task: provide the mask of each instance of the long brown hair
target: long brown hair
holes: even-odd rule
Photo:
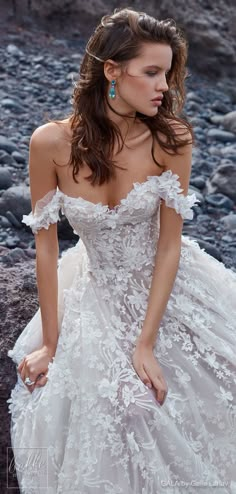
[[[73,167],[73,179],[77,182],[76,175],[85,162],[92,172],[87,178],[93,185],[97,183],[101,185],[115,175],[116,162],[111,158],[116,138],[119,144],[119,151],[123,149],[124,142],[119,127],[108,118],[106,111],[106,103],[112,109],[107,99],[108,82],[104,75],[104,69],[103,62],[110,59],[122,65],[139,55],[143,43],[152,42],[165,43],[171,47],[173,54],[171,68],[167,75],[167,82],[169,89],[164,94],[164,98],[156,116],[152,117],[136,112],[136,118],[143,120],[150,130],[153,138],[152,151],[152,157],[157,166],[161,166],[154,157],[154,139],[169,154],[178,153],[180,148],[189,143],[189,131],[193,141],[193,134],[191,126],[181,113],[185,97],[184,81],[186,76],[187,42],[180,30],[176,27],[175,22],[171,19],[160,21],[142,12],[138,12],[130,8],[116,9],[113,14],[104,16],[87,43],[86,50],[80,66],[80,77],[74,88],[72,98],[74,112],[69,117],[72,132],[71,153],[68,165]],[[175,131],[175,124],[182,124],[183,132],[180,137]],[[165,139],[160,138],[159,132],[164,135]],[[188,137],[184,140],[183,135]]]

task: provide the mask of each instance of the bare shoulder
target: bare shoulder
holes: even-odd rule
[[[60,149],[60,144],[69,137],[68,126],[66,121],[60,121],[56,122],[49,122],[42,125],[36,128],[33,133],[30,140],[30,146],[33,146],[37,148],[42,152],[55,152]]]
[[[62,149],[65,149],[66,137],[66,125],[63,123],[50,122],[37,127],[33,133],[30,140],[29,165],[30,186],[31,190],[32,205],[49,191],[57,187],[58,180],[56,168],[56,164],[62,157]]]
[[[172,151],[170,152],[162,148],[161,152],[162,156],[162,161],[166,170],[170,169],[173,173],[178,175],[182,187],[185,193],[187,193],[190,179],[192,162],[192,149],[193,145],[192,140],[192,135],[188,127],[184,122],[180,122],[173,119],[174,120],[169,120],[169,125],[170,124],[174,134],[181,145],[178,148],[177,152]],[[165,134],[161,134],[160,138],[164,141],[167,139]]]

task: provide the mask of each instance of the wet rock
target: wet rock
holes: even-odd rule
[[[10,211],[6,211],[5,215],[6,217],[9,221],[15,228],[20,229],[22,228],[22,223],[18,221],[14,214]]]
[[[223,119],[222,124],[224,127],[224,128],[233,133],[236,134],[236,111],[233,111],[225,115]]]
[[[233,133],[229,132],[219,129],[210,129],[207,134],[207,137],[211,139],[214,139],[221,142],[226,143],[231,142],[236,140],[236,136]]]
[[[228,230],[232,230],[236,231],[236,214],[228,214],[230,215],[223,216],[221,219],[221,220],[224,224],[227,229]]]
[[[234,206],[234,202],[226,196],[220,193],[216,193],[214,194],[210,194],[205,196],[205,201],[212,206],[214,206],[218,208],[222,208],[231,210]]]
[[[23,57],[24,55],[23,51],[20,50],[17,46],[13,44],[9,44],[6,49],[6,52],[10,55],[17,57]]]
[[[21,164],[25,164],[26,160],[25,156],[24,156],[18,151],[13,151],[12,156],[16,162]]]
[[[5,265],[11,267],[15,265],[17,263],[18,263],[30,260],[29,259],[29,257],[26,252],[22,249],[18,247],[12,249],[3,256],[2,261],[4,264]]]
[[[205,183],[206,181],[204,177],[202,176],[199,176],[191,178],[190,183],[190,185],[194,186],[196,188],[201,190],[205,188]]]
[[[19,113],[20,114],[25,112],[25,107],[19,104],[19,102],[12,100],[14,99],[7,98],[3,100],[2,100],[1,104],[3,108],[5,108],[10,110],[13,112]]]
[[[12,153],[13,151],[17,151],[17,149],[16,145],[12,143],[9,139],[4,136],[0,135],[0,150],[6,151],[8,153]]]
[[[24,185],[16,185],[18,186],[13,186],[8,189],[4,191],[0,199],[0,215],[5,215],[7,211],[11,211],[15,216],[17,220],[21,222],[23,214],[29,214],[31,210],[31,200],[29,188]]]
[[[208,179],[206,184],[208,193],[211,194],[222,194],[226,196],[232,200],[236,205],[236,166],[233,164],[223,164],[216,168],[215,173]]]
[[[1,168],[0,166],[0,190],[4,189],[8,189],[12,184],[12,177],[10,172],[8,168]]]
[[[220,153],[224,158],[228,158],[236,162],[236,145],[231,145],[223,147],[220,149]]]

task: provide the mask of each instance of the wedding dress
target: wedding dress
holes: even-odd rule
[[[160,176],[148,176],[145,182],[136,182],[126,198],[112,209],[101,203],[93,203],[82,198],[71,198],[56,188],[36,203],[34,214],[24,215],[23,220],[35,233],[60,219],[59,211],[67,217],[74,231],[80,238],[77,244],[63,253],[58,263],[58,305],[59,337],[56,353],[49,367],[47,384],[30,393],[18,373],[15,386],[8,401],[11,418],[11,438],[20,489],[25,494],[44,492],[51,494],[195,494],[201,493],[231,494],[236,492],[236,416],[235,395],[236,373],[236,274],[201,249],[195,240],[183,235],[179,268],[159,330],[154,352],[161,366],[168,385],[168,393],[164,405],[160,406],[154,395],[140,379],[132,364],[132,356],[137,338],[141,331],[147,305],[160,226],[160,205],[162,200],[185,219],[193,219],[192,206],[198,202],[194,193],[184,196],[177,175],[168,170]],[[39,309],[26,326],[8,354],[17,366],[23,357],[42,345],[41,317]],[[34,453],[41,457],[36,467],[28,457]]]

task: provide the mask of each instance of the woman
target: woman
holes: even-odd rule
[[[182,234],[183,220],[193,218],[192,206],[197,203],[195,195],[187,195],[191,169],[192,133],[189,123],[179,116],[184,102],[184,85],[187,48],[185,39],[171,20],[161,21],[131,9],[122,9],[104,17],[88,42],[80,70],[80,78],[74,90],[74,112],[67,119],[40,126],[32,135],[30,146],[30,182],[33,212],[22,218],[35,234],[37,257],[37,274],[40,308],[19,337],[9,355],[17,365],[18,382],[12,391],[9,408],[12,415],[11,436],[20,490],[27,494],[44,487],[48,493],[107,494],[144,494],[196,492],[196,486],[205,487],[207,493],[217,486],[221,494],[233,492],[235,448],[233,391],[235,380],[235,315],[236,275],[199,248],[198,244]],[[80,238],[78,244],[64,253],[58,264],[57,222],[60,208]]]

